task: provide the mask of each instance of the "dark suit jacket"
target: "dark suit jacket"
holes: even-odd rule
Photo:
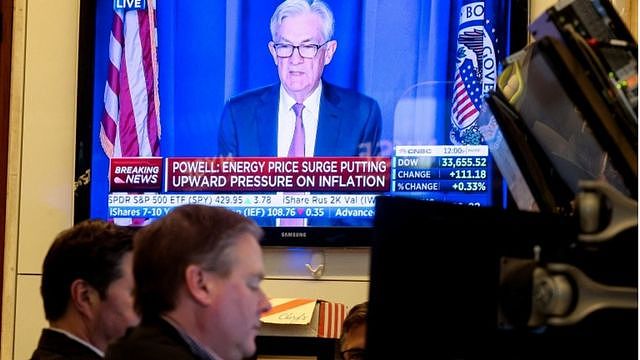
[[[102,360],[102,358],[93,350],[81,343],[61,333],[47,329],[43,329],[37,347],[32,355],[31,360]]]
[[[109,346],[105,355],[105,360],[163,360],[167,359],[176,360],[197,360],[206,359],[193,352],[187,343],[180,335],[177,330],[163,319],[157,318],[158,319],[145,320],[138,326],[129,330],[125,336]]]
[[[378,103],[371,98],[352,90],[338,87],[323,81],[323,87],[320,102],[318,123],[314,156],[370,156],[379,154],[379,142],[381,131],[381,113]],[[219,156],[277,156],[277,139],[279,96],[280,83],[243,93],[230,99],[223,110],[219,134]]]

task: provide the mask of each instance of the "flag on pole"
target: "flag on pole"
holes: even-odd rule
[[[458,13],[458,31],[456,39],[456,61],[452,96],[450,141],[457,145],[476,145],[485,143],[476,123],[482,109],[484,96],[496,86],[498,67],[506,37],[503,30],[505,21],[499,15],[506,12],[500,8],[500,0],[463,0]]]
[[[160,152],[159,144],[161,132],[159,113],[157,46],[155,10],[155,1],[149,0],[145,9],[114,9],[113,21],[109,45],[109,61],[104,94],[104,111],[101,119],[100,140],[105,153],[109,158],[118,157],[138,157],[159,156]]]
[[[109,159],[123,157],[147,157],[160,155],[160,139],[161,133],[159,113],[158,73],[157,50],[157,36],[155,12],[155,1],[149,0],[143,7],[129,8],[115,1],[113,19],[109,43],[109,60],[104,95],[104,109],[100,126],[100,140],[102,147]],[[120,225],[143,225],[149,219],[141,218],[117,218],[113,221]]]

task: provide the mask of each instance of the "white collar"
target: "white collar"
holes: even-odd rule
[[[303,102],[305,110],[310,111],[316,114],[320,113],[319,112],[320,100],[322,92],[323,84],[321,80],[316,88]],[[296,100],[287,93],[282,84],[280,86],[280,97],[285,105],[285,109],[291,109],[296,102]]]
[[[48,327],[49,330],[63,334],[72,339],[84,345],[89,348],[101,357],[104,358],[104,353],[93,345],[88,342],[69,332],[65,330],[57,328],[52,327]]]

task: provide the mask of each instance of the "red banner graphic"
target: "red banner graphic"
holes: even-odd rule
[[[127,158],[110,158],[110,192],[140,192],[147,191],[160,192],[162,188],[162,157],[131,157]]]
[[[166,158],[166,165],[165,191],[174,192],[200,191],[205,192],[249,192],[280,191],[308,192],[314,191],[369,192],[384,192],[390,189],[390,159],[382,157],[324,157],[302,158],[208,158],[188,157],[190,158]]]

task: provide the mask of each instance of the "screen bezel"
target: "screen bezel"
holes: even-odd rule
[[[81,2],[80,11],[78,69],[77,112],[76,130],[74,200],[74,223],[87,219],[91,216],[90,175],[92,159],[93,128],[91,119],[93,115],[93,94],[95,32],[97,5],[95,1]],[[262,242],[262,246],[307,247],[369,247],[371,243],[373,234],[373,225],[366,227],[362,226],[350,227],[264,227],[265,236]],[[528,8],[526,0],[510,0],[508,7],[508,26],[511,30],[508,36],[509,49],[517,49],[523,47],[527,40],[527,30]],[[491,195],[496,201],[494,206],[500,206],[504,204],[504,188],[494,185],[491,190]]]

